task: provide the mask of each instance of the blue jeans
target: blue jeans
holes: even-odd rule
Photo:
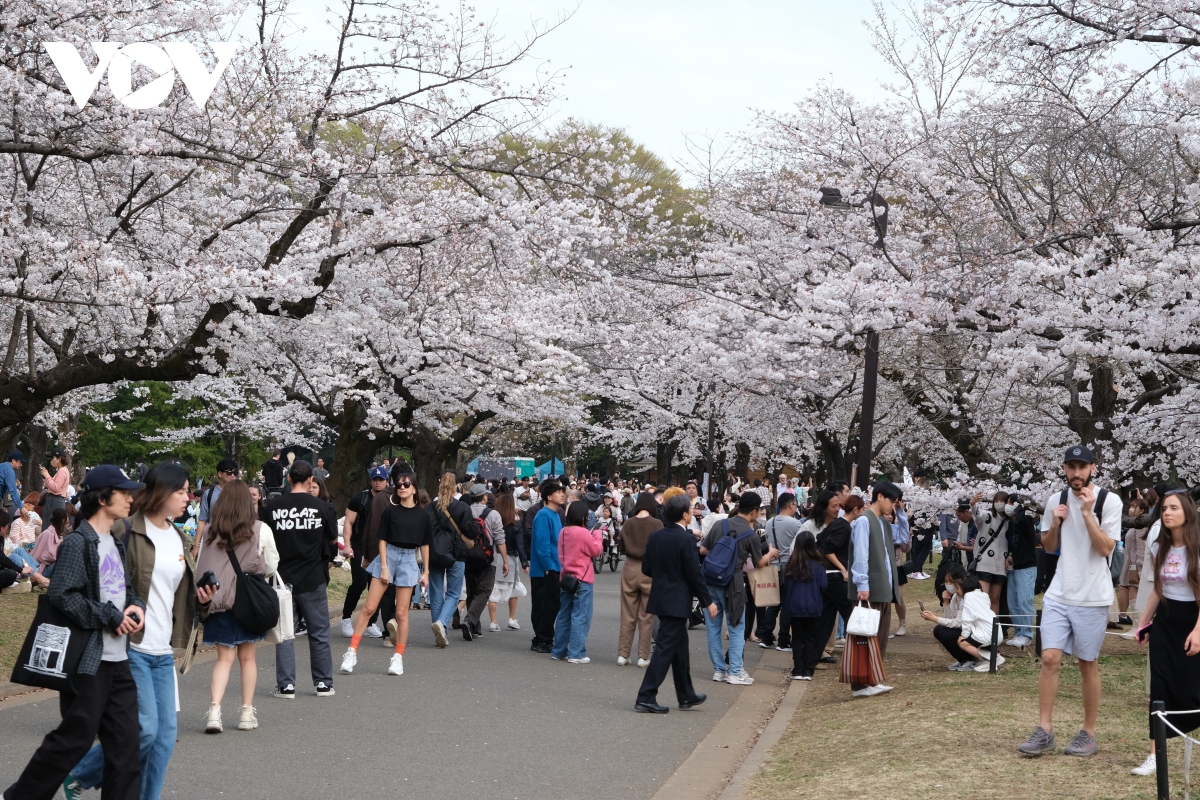
[[[709,585],[708,589],[713,601],[718,606],[718,613],[715,618],[704,612],[704,617],[710,657],[715,672],[726,672],[737,675],[743,671],[743,654],[745,643],[744,629],[746,614],[744,610],[739,621],[728,620],[729,646],[729,665],[725,664],[725,652],[722,636],[722,624],[726,621],[725,588]],[[735,579],[741,579],[741,575],[735,575]]]
[[[138,714],[140,733],[140,800],[159,800],[169,761],[175,746],[177,731],[174,660],[172,655],[149,655],[130,649],[128,653],[128,663],[137,688]],[[95,744],[71,773],[84,788],[98,788],[103,782],[104,755],[100,744]]]
[[[1008,574],[1008,602],[1010,611],[1014,617],[1013,621],[1017,636],[1033,637],[1033,630],[1032,625],[1035,618],[1034,602],[1037,566],[1020,569],[1010,570]]]
[[[21,545],[16,545],[9,557],[11,560],[19,564],[27,565],[35,572],[39,569],[39,565],[29,552],[25,551]]]
[[[465,562],[456,562],[448,569],[430,569],[429,599],[432,622],[441,622],[444,628],[449,629],[463,587],[465,570]]]
[[[555,624],[555,637],[551,656],[558,658],[580,659],[587,656],[586,643],[591,623],[593,607],[594,584],[580,582],[578,594],[573,596],[560,589],[560,607]]]

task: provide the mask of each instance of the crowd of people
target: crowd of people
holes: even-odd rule
[[[1065,488],[1042,501],[1005,492],[961,498],[954,509],[912,526],[901,486],[880,480],[866,497],[839,481],[814,492],[782,477],[776,488],[734,482],[706,501],[701,485],[658,486],[611,478],[480,481],[445,472],[431,498],[403,460],[371,467],[368,487],[351,498],[340,526],[325,486],[324,464],[273,457],[249,484],[233,459],[217,464],[217,481],[198,492],[179,463],[157,463],[135,481],[111,464],[89,469],[77,490],[69,485],[66,453],[54,453],[45,493],[22,496],[10,476],[24,459],[18,452],[0,467],[0,488],[10,487],[0,521],[8,555],[0,557],[0,584],[15,592],[39,587],[89,638],[70,691],[61,692],[62,725],[47,736],[5,798],[50,798],[61,787],[69,800],[99,786],[107,797],[158,798],[176,739],[176,667],[186,674],[199,639],[217,650],[205,731],[224,731],[222,705],[236,659],[241,674],[236,729],[256,730],[256,649],[265,637],[239,610],[239,585],[254,578],[290,588],[295,636],[307,635],[314,696],[335,696],[333,645],[327,594],[331,564],[345,563],[351,574],[339,630],[348,641],[338,672],[377,668],[402,677],[413,611],[427,610],[436,647],[448,648],[452,629],[472,644],[488,633],[522,630],[517,599],[530,596],[530,651],[574,665],[587,665],[597,563],[612,547],[623,556],[617,665],[644,668],[634,710],[663,715],[657,692],[671,671],[679,709],[693,708],[707,700],[691,681],[688,629],[703,626],[715,683],[752,685],[744,657],[747,643],[791,653],[793,680],[810,681],[843,650],[843,679],[856,699],[891,692],[881,670],[889,639],[908,635],[904,589],[909,580],[933,579],[942,608],[919,610],[958,671],[987,671],[1005,659],[992,651],[994,630],[1010,629],[1007,647],[1025,647],[1041,636],[1038,727],[1018,751],[1032,757],[1057,750],[1052,718],[1063,654],[1075,656],[1083,683],[1084,723],[1063,752],[1081,757],[1094,754],[1101,687],[1097,661],[1105,635],[1137,626],[1128,636],[1150,640],[1150,695],[1176,713],[1200,708],[1200,527],[1191,493],[1162,485],[1136,494],[1126,512],[1118,495],[1093,486],[1094,455],[1078,445],[1064,457]],[[274,698],[298,697],[294,636],[277,640]],[[387,638],[394,649],[386,666],[358,654],[363,638]],[[863,645],[880,664],[869,681],[844,666]],[[778,599],[756,603],[761,572],[778,576]],[[1177,714],[1172,725],[1183,733],[1200,727],[1200,715]],[[858,608],[874,612],[871,636],[851,623]],[[1135,774],[1155,771],[1154,749]],[[940,549],[934,577],[925,573],[926,561]],[[1033,610],[1036,593],[1044,593],[1040,615]]]

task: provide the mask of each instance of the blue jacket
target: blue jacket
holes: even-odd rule
[[[810,560],[810,569],[812,573],[812,579],[805,581],[784,576],[783,583],[783,608],[791,617],[806,618],[820,617],[823,613],[824,603],[823,593],[828,585],[826,566],[820,561]]]
[[[558,551],[559,538],[562,528],[562,521],[556,511],[544,506],[537,514],[534,520],[531,532],[530,577],[544,577],[547,571],[561,572],[561,563]]]
[[[16,474],[9,461],[0,462],[0,508],[13,509],[20,509],[22,502],[20,496]]]

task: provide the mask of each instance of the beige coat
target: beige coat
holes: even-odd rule
[[[197,575],[203,576],[209,569],[214,572],[220,586],[209,607],[210,614],[231,610],[236,596],[236,573],[225,550],[205,540],[196,568]],[[234,549],[243,573],[269,575],[268,562],[262,551],[262,529],[271,530],[261,523],[256,523],[254,535]],[[276,552],[275,559],[277,567],[278,557]]]

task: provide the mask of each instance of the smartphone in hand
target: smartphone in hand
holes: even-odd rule
[[[926,611],[922,600],[919,599],[918,602],[919,610],[922,612]]]
[[[1138,628],[1135,634],[1136,638],[1139,643],[1145,642],[1149,634],[1149,631],[1152,623],[1149,623],[1142,627]]]

